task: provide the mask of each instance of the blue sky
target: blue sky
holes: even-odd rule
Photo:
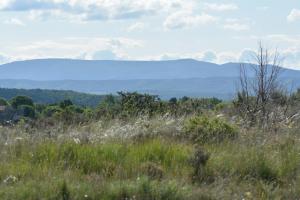
[[[285,59],[284,66],[300,69],[300,0],[186,0],[0,0],[0,63],[26,59],[43,58],[109,59],[138,60],[162,60],[167,59],[190,58],[219,63],[247,61],[249,53],[257,48],[258,41],[262,41],[269,49],[277,48]]]

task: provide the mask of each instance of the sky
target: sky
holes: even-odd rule
[[[300,69],[300,0],[295,0],[0,0],[0,64],[20,60],[43,58],[62,58],[108,60],[166,60],[188,58],[217,63],[248,61],[251,53],[257,49],[259,40],[268,48],[278,50],[284,59],[283,65],[291,68]]]

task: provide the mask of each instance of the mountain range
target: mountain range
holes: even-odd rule
[[[72,90],[80,92],[100,94],[116,93],[118,91],[136,91],[146,93],[157,94],[164,98],[188,96],[197,97],[216,97],[226,99],[233,97],[238,85],[239,70],[241,63],[229,63],[221,65],[189,59],[164,61],[108,61],[57,59],[39,59],[37,60],[21,61],[0,65],[0,87],[6,88],[41,89]],[[281,80],[289,87],[294,89],[300,86],[300,70],[284,69],[281,74]],[[249,76],[254,75],[249,72]]]

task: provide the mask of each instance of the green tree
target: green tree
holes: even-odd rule
[[[8,103],[4,98],[0,98],[0,106],[7,106],[8,104]]]
[[[63,110],[64,109],[69,106],[72,106],[73,104],[73,103],[70,99],[66,99],[68,100],[65,100],[61,102],[60,101],[60,106]]]
[[[56,114],[62,113],[63,110],[58,106],[54,106],[56,105],[52,106],[47,106],[43,111],[43,115],[47,117],[51,117]]]
[[[34,106],[33,100],[30,98],[26,96],[17,96],[15,97],[11,100],[11,104],[13,108],[17,109],[19,106],[23,105]]]
[[[35,118],[36,115],[35,110],[33,106],[26,105],[22,105],[17,108],[21,110],[22,110],[24,118],[25,117],[32,118],[32,119]]]
[[[110,95],[107,95],[104,99],[99,105],[97,109],[97,114],[96,112],[97,117],[100,117],[113,118],[121,113],[121,108],[120,99],[115,96],[114,97],[111,93]]]
[[[158,96],[146,94],[140,94],[136,92],[131,93],[129,92],[123,93],[125,92],[119,92],[118,94],[120,95],[121,99],[121,104],[122,110],[126,115],[130,116],[147,115],[151,116],[157,113],[162,111],[162,106],[161,101],[158,97]]]

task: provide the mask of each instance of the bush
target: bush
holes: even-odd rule
[[[23,111],[23,116],[26,117],[33,118],[31,119],[35,118],[36,115],[35,110],[33,106],[26,105],[22,105],[18,108],[22,113]]]
[[[47,117],[51,117],[55,114],[60,113],[62,113],[63,110],[58,106],[48,106],[48,108],[47,106],[43,112],[43,115]]]
[[[198,143],[212,142],[216,142],[218,143],[223,141],[227,139],[232,139],[236,137],[237,133],[237,132],[236,128],[222,120],[217,118],[199,117],[194,117],[186,121],[184,128],[185,131],[193,141]]]
[[[7,106],[8,105],[7,101],[3,98],[0,97],[0,106]]]
[[[71,100],[67,99],[68,100],[65,100],[61,102],[60,102],[59,106],[63,109],[64,109],[69,106],[72,106],[73,104]]]
[[[121,99],[121,108],[124,115],[129,117],[133,117],[141,115],[144,115],[153,116],[154,114],[161,113],[163,108],[162,107],[162,102],[159,98],[158,96],[146,94],[140,94],[136,92],[130,93],[131,92],[123,93],[125,92],[120,92],[118,93]]]
[[[11,101],[11,104],[13,108],[17,109],[19,106],[23,105],[34,106],[33,100],[31,98],[24,96],[18,96],[14,97]]]
[[[99,105],[96,111],[96,114],[97,118],[106,118],[110,119],[115,117],[119,115],[121,112],[121,106],[120,102],[118,98],[112,95],[107,95],[104,99]]]

